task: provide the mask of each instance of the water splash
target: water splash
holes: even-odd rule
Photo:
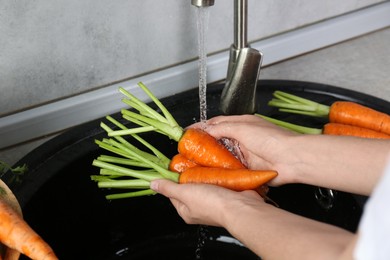
[[[196,260],[200,260],[203,259],[203,249],[209,236],[208,234],[209,232],[206,226],[200,225],[198,228],[198,237],[197,246],[195,252],[195,258]]]
[[[207,120],[207,102],[206,98],[207,88],[207,53],[206,48],[207,44],[206,35],[208,30],[209,16],[209,7],[198,7],[197,10],[197,17],[198,39],[198,48],[199,58],[198,62],[199,76],[199,90],[200,112],[200,121],[202,122]]]

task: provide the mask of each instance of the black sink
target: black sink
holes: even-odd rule
[[[98,169],[91,166],[91,161],[103,152],[94,144],[94,139],[101,139],[107,135],[99,126],[100,119],[73,128],[37,148],[19,161],[16,165],[27,163],[29,170],[19,182],[8,183],[20,202],[27,222],[50,244],[61,259],[243,259],[259,259],[232,237],[224,229],[184,224],[168,200],[160,195],[113,201],[107,201],[104,197],[106,191],[97,188],[96,184],[90,180],[90,175],[97,174]],[[269,195],[280,207],[295,213],[355,231],[361,216],[365,198],[334,190],[330,199],[326,189],[319,193],[319,187],[293,184],[271,189]],[[357,101],[378,110],[390,113],[390,104],[384,100],[337,87],[306,82],[271,80],[261,80],[258,87],[258,112],[266,115],[306,126],[321,128],[326,120],[296,115],[282,114],[266,105],[274,90],[284,90],[326,104],[340,99]],[[199,119],[198,89],[193,89],[161,100],[181,125],[185,126],[193,123]],[[208,85],[208,117],[219,115],[219,99],[223,84]],[[175,143],[166,138],[156,134],[145,134],[144,137],[168,156],[174,155],[176,151]],[[9,172],[5,177],[5,181],[10,180]],[[112,116],[120,119],[119,113]]]

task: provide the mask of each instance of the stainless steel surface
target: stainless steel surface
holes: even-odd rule
[[[259,74],[262,61],[262,55],[258,50],[251,48],[247,42],[247,0],[235,0],[234,5],[234,42],[230,49],[230,55],[225,86],[221,98],[221,109],[224,114],[251,114],[255,112],[256,102],[256,98],[255,94],[257,85],[257,81]]]
[[[247,0],[235,0],[234,3],[234,45],[236,49],[241,49],[247,47]]]
[[[214,5],[214,0],[191,0],[191,4],[198,7],[210,6]]]
[[[225,114],[253,114],[256,109],[256,91],[257,83],[262,57],[261,53],[254,49],[250,48],[242,48],[238,53],[237,60],[235,57],[235,50],[231,50],[231,63],[229,64],[229,68],[225,86],[221,95],[220,109]]]

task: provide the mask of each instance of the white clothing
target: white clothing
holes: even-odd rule
[[[368,200],[365,206],[363,215],[358,228],[359,237],[354,252],[354,259],[359,260],[390,260],[390,160],[381,179]]]

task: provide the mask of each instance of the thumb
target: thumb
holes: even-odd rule
[[[174,197],[175,192],[177,189],[178,184],[177,184],[172,181],[164,179],[159,179],[151,181],[150,186],[150,188],[156,192],[161,194],[169,198]]]

